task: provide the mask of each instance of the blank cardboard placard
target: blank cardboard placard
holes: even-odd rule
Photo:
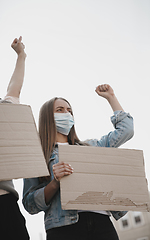
[[[60,184],[61,190],[61,203],[63,209],[92,210],[100,211],[98,210],[127,211],[150,211],[150,203],[147,182],[145,175],[143,152],[142,150],[135,150],[98,147],[84,146],[63,146],[59,145],[59,161],[67,162],[73,167],[74,171],[71,175],[63,177]]]
[[[31,108],[30,106],[18,104],[10,104],[6,103],[4,104],[0,104],[0,181],[21,178],[29,178],[34,177],[45,176],[49,175],[47,167],[42,150],[34,119]]]

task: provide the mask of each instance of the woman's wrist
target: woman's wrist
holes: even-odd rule
[[[27,54],[23,51],[20,52],[16,54],[18,54],[18,58],[22,58],[25,59],[27,55],[25,55]]]
[[[55,178],[52,180],[54,188],[56,187],[57,189],[60,184],[60,181],[57,179]]]
[[[108,102],[110,103],[110,102],[115,100],[116,98],[115,94],[113,93],[114,94],[109,94],[107,97]]]

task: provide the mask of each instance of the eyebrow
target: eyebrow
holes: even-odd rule
[[[56,109],[60,108],[63,109],[65,107],[61,106],[57,106],[59,107],[56,107]],[[71,110],[71,108],[70,107],[66,108]]]

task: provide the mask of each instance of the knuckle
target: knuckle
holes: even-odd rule
[[[63,172],[67,171],[66,170],[65,165],[63,168]]]
[[[65,168],[65,164],[66,163],[62,162],[62,167]]]

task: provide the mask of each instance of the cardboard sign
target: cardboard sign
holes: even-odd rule
[[[66,176],[61,179],[61,201],[63,209],[92,210],[106,210],[119,211],[123,210],[128,211],[150,211],[150,202],[147,183],[145,176],[143,151],[139,150],[108,148],[85,146],[63,146],[59,145],[59,161],[63,161],[68,163],[72,166],[74,170],[73,174]]]
[[[42,150],[39,138],[33,116],[32,111],[30,106],[17,104],[10,104],[6,103],[4,104],[0,104],[0,181],[15,179],[20,178],[29,178],[34,177],[45,176],[49,175],[47,167]]]

